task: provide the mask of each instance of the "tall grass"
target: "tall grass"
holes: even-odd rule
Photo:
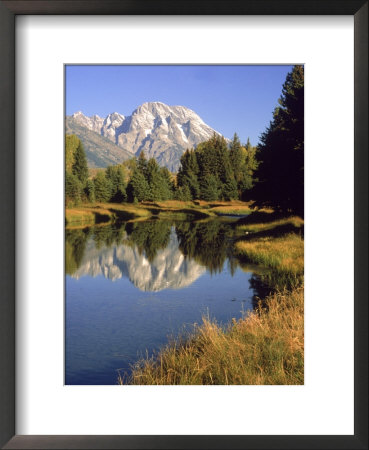
[[[304,312],[303,289],[301,286],[292,292],[276,293],[267,299],[268,311],[260,305],[258,309],[242,319],[233,321],[228,327],[224,328],[205,318],[201,326],[196,327],[193,336],[172,341],[154,358],[139,361],[134,365],[132,373],[128,380],[119,377],[120,384],[128,383],[142,385],[171,385],[175,384],[186,385],[241,385],[295,385],[304,383]]]
[[[304,297],[303,284],[304,260],[303,221],[299,217],[282,218],[266,212],[259,212],[237,222],[237,230],[248,231],[235,244],[235,251],[239,258],[251,263],[268,268],[261,276],[275,291],[260,303],[257,309],[238,321],[234,320],[225,328],[205,317],[201,326],[195,326],[193,333],[173,340],[154,357],[140,360],[133,367],[129,378],[119,377],[119,383],[165,385],[169,384],[200,385],[212,384],[277,385],[304,384]]]
[[[265,221],[259,222],[258,220],[256,223],[252,222],[252,216],[249,217],[250,222],[247,222],[238,226],[238,229],[241,230],[253,233],[257,233],[263,231],[267,231],[275,229],[276,227],[280,227],[289,225],[297,230],[302,229],[304,223],[303,219],[297,216],[292,216],[284,218],[275,219],[269,222]]]
[[[293,288],[303,283],[304,263],[304,239],[299,235],[294,233],[290,233],[281,237],[277,238],[270,236],[255,239],[238,241],[235,246],[238,256],[252,263],[264,266],[272,270],[262,276],[277,289],[289,288]]]

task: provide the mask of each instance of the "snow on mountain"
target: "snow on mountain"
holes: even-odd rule
[[[103,124],[104,120],[104,119],[96,115],[89,117],[85,116],[80,110],[72,115],[72,118],[80,125],[92,131],[94,131],[100,134],[102,134],[101,132],[101,128]]]
[[[172,171],[177,171],[179,166],[180,158],[184,151],[188,148],[194,147],[201,142],[209,139],[214,133],[219,134],[202,120],[195,112],[183,106],[169,106],[161,102],[146,102],[134,110],[130,116],[124,116],[116,112],[109,115],[104,119],[96,115],[88,117],[79,111],[71,116],[76,123],[107,138],[115,144],[137,156],[144,150],[148,158],[154,157],[160,165],[168,167]]]

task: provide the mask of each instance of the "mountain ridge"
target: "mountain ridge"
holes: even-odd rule
[[[148,158],[154,157],[161,166],[165,166],[170,170],[174,172],[178,170],[181,156],[187,148],[196,147],[199,143],[211,138],[214,133],[218,135],[221,134],[205,123],[197,113],[187,107],[179,105],[169,106],[161,102],[145,102],[134,110],[131,115],[125,116],[117,112],[108,114],[105,118],[95,115],[88,117],[79,111],[66,118],[69,128],[78,130],[75,134],[79,137],[78,126],[105,138],[118,148],[122,148],[125,152],[121,160],[127,159],[127,155],[138,156],[143,150]],[[101,148],[100,152],[103,156],[99,155],[98,148],[87,157],[90,166],[92,156],[98,160],[111,159],[109,150]],[[119,154],[118,149],[114,149],[117,154],[113,159]]]

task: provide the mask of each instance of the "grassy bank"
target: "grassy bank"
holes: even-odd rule
[[[119,383],[142,384],[236,384],[255,385],[304,384],[304,292],[303,281],[304,261],[303,220],[297,217],[276,218],[271,212],[259,212],[237,222],[237,231],[248,232],[235,243],[235,249],[240,259],[270,269],[261,275],[263,280],[277,290],[264,300],[257,309],[238,321],[234,320],[225,328],[206,318],[200,326],[196,326],[192,334],[173,340],[154,357],[137,362],[133,368],[131,376],[127,379],[120,378]]]
[[[281,218],[273,220],[273,215],[270,215],[270,221],[263,222],[254,219],[260,217],[260,212],[251,216],[242,224],[236,227],[245,233],[235,244],[236,253],[238,257],[248,263],[260,265],[269,269],[262,277],[267,283],[278,289],[291,288],[297,287],[303,283],[304,265],[304,248],[303,231],[304,223],[302,219],[296,216]]]
[[[289,293],[276,293],[267,299],[268,311],[260,306],[258,310],[253,312],[243,319],[235,321],[225,329],[213,322],[205,319],[202,325],[195,328],[193,335],[183,340],[179,339],[170,343],[154,359],[144,360],[137,363],[129,380],[119,379],[120,383],[127,382],[140,385],[151,384],[159,385],[164,384],[204,385],[208,384],[279,385],[304,384],[304,303],[303,288],[301,287]]]
[[[288,288],[291,289],[303,283],[304,263],[304,242],[301,236],[291,233],[279,238],[265,237],[248,241],[240,241],[235,244],[236,250],[239,257],[250,263],[261,265],[270,269],[262,275],[263,280],[278,289]]]
[[[115,203],[105,203],[85,204],[74,207],[66,208],[65,217],[67,226],[86,225],[91,225],[104,222],[112,222],[120,220],[127,220],[145,217],[169,218],[178,220],[195,219],[214,217],[221,214],[232,214],[241,215],[250,213],[249,204],[237,201],[216,203],[206,202],[186,202],[174,200],[159,202],[143,202],[138,204],[126,203],[119,204]]]
[[[66,226],[81,225],[91,225],[106,222],[106,223],[121,220],[127,220],[139,218],[148,218],[152,215],[149,209],[146,208],[142,205],[137,205],[126,203],[119,204],[113,203],[97,203],[93,204],[88,204],[77,206],[79,207],[66,208],[65,213]]]

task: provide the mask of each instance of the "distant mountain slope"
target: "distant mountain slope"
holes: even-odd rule
[[[124,149],[128,155],[138,155],[144,150],[148,158],[154,157],[161,166],[165,166],[173,172],[178,170],[181,156],[187,148],[196,147],[199,143],[209,139],[214,133],[219,134],[202,120],[195,112],[183,106],[169,106],[160,102],[147,102],[138,107],[130,116],[124,116],[116,112],[109,115],[104,119],[96,115],[87,118],[81,111],[67,117],[67,123],[72,124],[75,128],[78,126],[83,129],[98,133],[116,145]],[[103,159],[110,157],[110,149],[101,147],[99,151],[91,150],[95,159],[101,160],[103,153]],[[76,134],[82,139],[80,135]]]
[[[115,165],[135,156],[123,148],[118,146],[105,137],[77,123],[78,122],[69,115],[66,120],[66,134],[75,134],[83,143],[87,158],[89,168],[106,167],[109,165]]]

